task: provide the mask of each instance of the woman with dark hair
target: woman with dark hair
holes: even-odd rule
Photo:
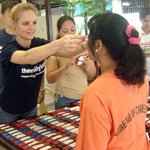
[[[56,39],[60,39],[62,37],[67,34],[74,34],[72,35],[76,34],[76,24],[74,20],[71,16],[63,16],[59,18],[57,22],[57,33],[58,31]],[[62,28],[62,26],[65,24],[64,23],[68,25],[66,25]],[[70,30],[68,29],[70,26]],[[67,26],[68,28],[65,27]]]
[[[85,51],[85,52],[68,59],[69,58],[67,58],[52,56],[48,59],[47,64],[46,76],[49,83],[56,83],[57,100],[56,98],[55,101],[55,109],[59,109],[59,108],[71,106],[72,103],[79,101],[85,89],[88,85],[87,79],[88,80],[90,80],[94,78],[96,74],[96,70],[95,67],[94,62],[87,57],[87,51]],[[57,38],[60,39],[66,35],[66,34],[71,35],[75,35],[76,33],[76,27],[75,22],[73,18],[69,16],[63,16],[58,19],[57,26],[58,33]],[[82,59],[82,61],[76,61],[80,59]]]
[[[91,18],[88,25],[90,32],[88,37],[89,53],[93,59],[97,60],[101,67],[101,74],[86,90],[83,96],[81,103],[81,118],[78,136],[76,146],[76,150],[148,150],[149,146],[145,131],[145,121],[147,110],[146,103],[147,105],[148,89],[148,81],[145,75],[145,62],[144,55],[139,45],[140,39],[136,30],[133,26],[130,26],[126,19],[121,16],[117,14],[111,13],[107,13],[105,14],[98,14]]]

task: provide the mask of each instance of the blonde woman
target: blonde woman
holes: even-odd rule
[[[35,38],[36,26],[37,22],[36,9],[32,4],[28,3],[20,3],[15,6],[11,11],[11,18],[15,27],[16,31],[16,39],[4,46],[2,50],[2,68],[4,80],[4,89],[0,97],[0,123],[5,123],[14,121],[18,119],[23,118],[33,117],[37,115],[37,99],[45,66],[44,59],[52,55],[69,57],[76,54],[81,52],[82,50],[80,47],[81,43],[84,39],[84,37],[75,35],[71,36],[66,36],[63,38],[50,43],[43,39]]]

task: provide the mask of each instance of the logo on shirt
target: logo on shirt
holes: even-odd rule
[[[147,114],[147,108],[145,104],[140,104],[142,105],[139,105],[134,108],[129,112],[125,118],[121,123],[117,129],[117,130],[114,135],[117,136],[124,130],[133,119],[134,118],[138,115],[138,114],[143,113]]]
[[[4,46],[0,46],[0,54],[1,52],[1,51],[3,47]]]
[[[44,71],[45,65],[44,61],[43,63],[38,65],[37,67],[37,65],[32,68],[28,69],[30,68],[22,68],[21,71],[22,75],[20,76],[23,78],[34,78],[39,75],[43,73]]]

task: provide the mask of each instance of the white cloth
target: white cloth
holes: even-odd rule
[[[140,45],[146,55],[146,66],[147,74],[149,78],[149,82],[150,80],[150,31],[147,35],[141,28],[141,31],[139,31],[140,36],[141,40]]]

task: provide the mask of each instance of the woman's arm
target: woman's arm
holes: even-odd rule
[[[63,73],[65,71],[66,67],[64,66],[60,68],[58,68],[58,63],[56,59],[54,59],[48,58],[46,68],[46,76],[48,83],[55,83],[60,77]]]
[[[73,55],[75,55],[81,52],[82,50],[80,45],[84,38],[83,36],[71,35],[67,35],[60,39],[52,42],[48,44],[46,44],[42,46],[37,47],[29,49],[28,51],[23,51],[19,50],[14,52],[11,58],[11,62],[18,64],[35,64],[43,60],[52,55],[65,57],[69,57]]]
[[[48,83],[54,83],[63,75],[64,71],[70,67],[74,64],[74,60],[73,58],[69,59],[69,61],[63,66],[59,68],[58,63],[56,59],[51,59],[50,57],[47,61],[46,76]]]
[[[44,84],[44,75],[43,75],[40,89],[38,96],[37,103],[38,101],[38,104],[42,103],[44,101],[45,97],[44,91],[45,93]]]

